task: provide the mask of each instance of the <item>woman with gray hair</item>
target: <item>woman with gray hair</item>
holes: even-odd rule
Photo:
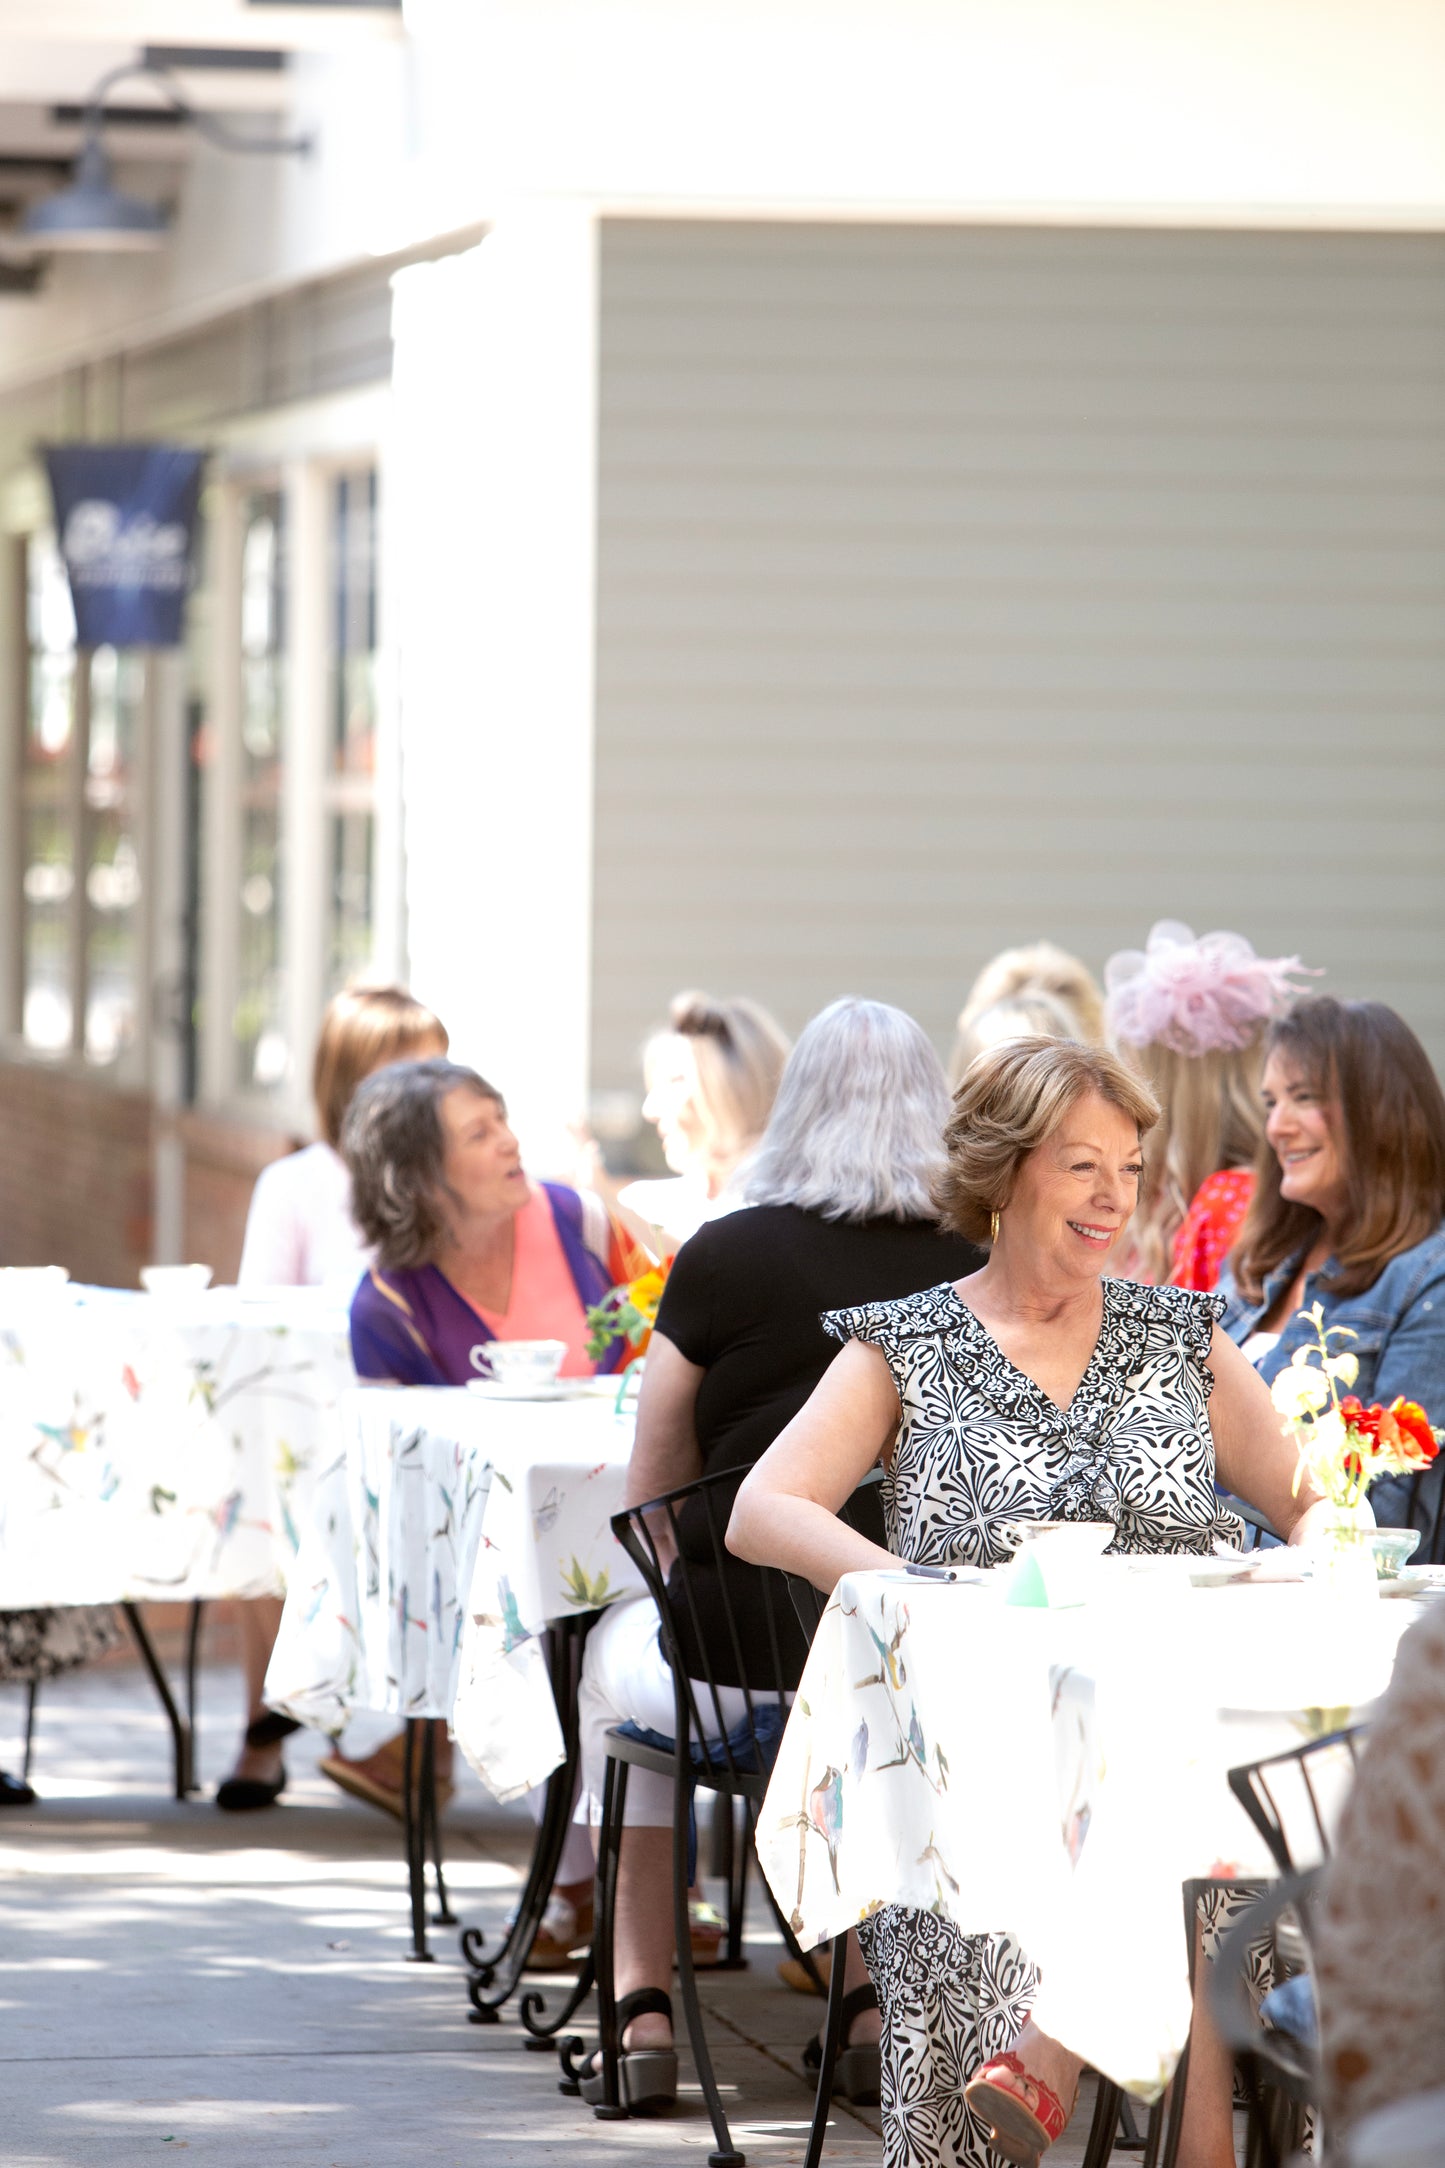
[[[890,1300],[976,1269],[982,1253],[937,1226],[932,1187],[944,1168],[942,1138],[950,1103],[939,1057],[919,1025],[894,1007],[853,998],[836,1001],[807,1026],[788,1060],[775,1106],[745,1185],[751,1208],[705,1225],[681,1248],[662,1298],[643,1378],[626,1498],[637,1505],[719,1470],[750,1468],[806,1402],[833,1355],[819,1315],[839,1303]],[[676,2060],[672,2045],[671,1785],[636,1767],[627,1787],[614,1938],[623,2102],[634,2112],[653,2112],[676,2097]],[[588,1638],[580,1698],[582,1794],[595,1823],[601,1801],[608,1729],[628,1718],[666,1736],[673,1726],[673,1685],[652,1600],[638,1597],[610,1607]],[[678,1604],[679,1623],[716,1614],[707,1594],[715,1571],[705,1512],[678,1514],[694,1604]],[[751,1685],[773,1678],[766,1623],[739,1612],[740,1654]],[[707,1652],[711,1672],[743,1713],[732,1643]],[[800,1631],[787,1656],[799,1676],[807,1652]],[[583,2080],[583,2097],[602,2099],[599,2074]],[[688,1669],[703,1673],[701,1650],[693,1650]],[[851,2016],[873,2001],[865,1986]]]

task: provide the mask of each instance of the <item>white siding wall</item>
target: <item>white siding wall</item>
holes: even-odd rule
[[[1329,967],[1328,988],[1392,1001],[1445,1056],[1445,239],[656,223],[607,225],[602,252],[594,1089],[633,1085],[640,1036],[680,985],[756,994],[793,1027],[844,990],[890,998],[918,1014],[943,1048],[973,972],[999,946],[1048,934],[1095,965],[1167,914]]]

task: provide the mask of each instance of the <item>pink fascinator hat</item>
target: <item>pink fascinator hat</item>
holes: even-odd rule
[[[1105,970],[1107,1027],[1116,1041],[1137,1047],[1158,1044],[1184,1056],[1200,1056],[1215,1051],[1242,1051],[1254,1042],[1264,1025],[1283,1014],[1303,987],[1293,982],[1312,975],[1297,957],[1270,959],[1258,957],[1248,939],[1227,931],[1211,932],[1197,939],[1188,925],[1166,919],[1153,925],[1144,950],[1122,950],[1110,957]]]

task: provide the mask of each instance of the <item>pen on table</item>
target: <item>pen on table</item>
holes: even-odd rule
[[[910,1576],[951,1583],[957,1581],[957,1575],[954,1569],[919,1563],[907,1563],[904,1570]]]

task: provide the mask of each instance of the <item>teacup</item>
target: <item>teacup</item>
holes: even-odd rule
[[[1013,1523],[1020,1539],[1011,1567],[1006,1601],[1013,1605],[1055,1608],[1073,1607],[1087,1600],[1095,1577],[1100,1556],[1116,1532],[1112,1522],[1053,1521]]]
[[[68,1268],[57,1265],[0,1268],[0,1295],[16,1298],[54,1297],[66,1291],[70,1277]]]
[[[1377,1579],[1382,1582],[1397,1581],[1405,1564],[1418,1547],[1421,1539],[1419,1531],[1390,1528],[1376,1528],[1368,1531],[1368,1543],[1373,1556]]]
[[[553,1339],[534,1340],[495,1340],[473,1347],[468,1355],[472,1366],[482,1377],[515,1388],[539,1388],[555,1383],[567,1350],[566,1343]]]
[[[206,1264],[193,1263],[181,1265],[149,1266],[140,1269],[141,1283],[146,1292],[154,1295],[171,1297],[202,1292],[209,1287],[213,1274],[213,1268]]]

